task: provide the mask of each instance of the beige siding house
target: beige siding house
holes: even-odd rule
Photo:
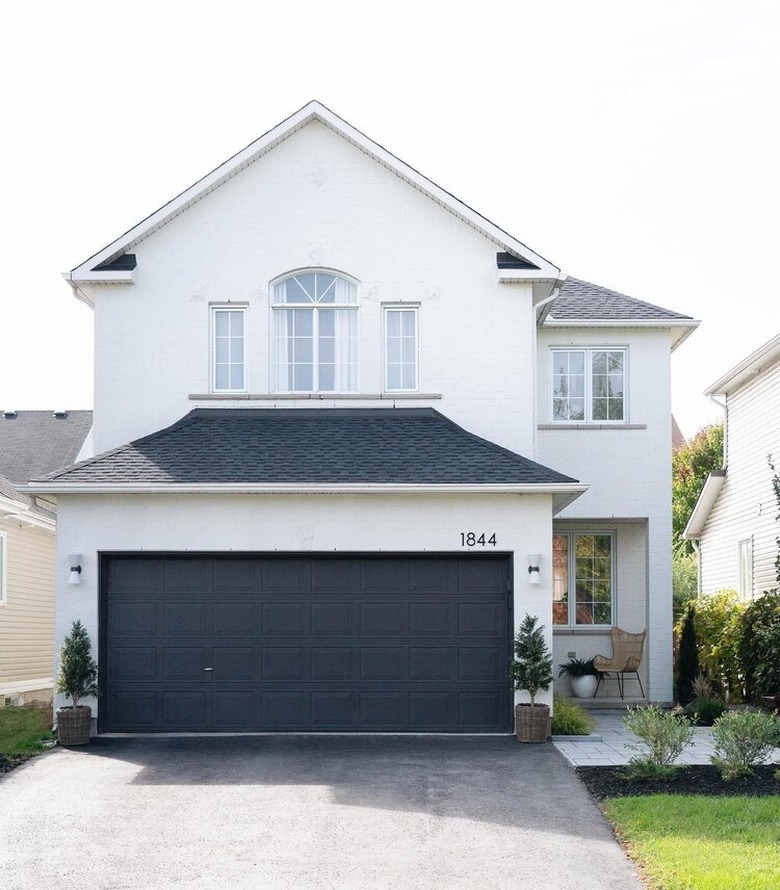
[[[0,705],[51,699],[53,684],[54,638],[54,597],[56,566],[55,535],[56,516],[52,505],[39,498],[34,499],[18,491],[18,486],[42,471],[50,471],[75,460],[91,425],[91,412],[4,411],[0,419]]]
[[[772,475],[767,459],[772,454],[776,467],[780,467],[780,333],[712,384],[705,393],[722,403],[725,411],[724,469],[711,474],[707,480],[686,528],[685,537],[693,541],[699,552],[699,586],[702,593],[711,593],[724,589],[734,589],[747,599],[760,595],[763,591],[777,586],[775,561],[778,551],[776,540],[780,532],[777,520],[778,508],[772,486]]]

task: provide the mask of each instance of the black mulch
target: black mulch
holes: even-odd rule
[[[599,801],[609,797],[637,796],[655,794],[675,794],[717,796],[771,796],[780,795],[780,780],[774,776],[779,767],[775,765],[755,767],[754,775],[729,781],[723,780],[715,765],[697,765],[681,768],[673,778],[667,780],[647,781],[627,780],[623,774],[623,767],[605,766],[577,767],[576,772],[594,798]]]
[[[31,754],[9,755],[0,754],[0,775],[10,771],[35,755]]]

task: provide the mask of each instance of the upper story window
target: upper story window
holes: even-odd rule
[[[626,349],[585,348],[581,349],[552,349],[552,421],[557,422],[570,422],[593,423],[626,422],[625,392],[626,388]]]
[[[385,367],[384,384],[386,392],[413,392],[419,389],[418,354],[418,307],[384,307],[384,343]]]
[[[613,535],[609,533],[572,533],[554,533],[553,540],[553,624],[558,626],[612,625],[614,618],[614,544]]]
[[[235,307],[212,307],[211,313],[212,341],[212,392],[245,392],[245,308]]]
[[[278,391],[301,392],[357,392],[357,287],[353,281],[328,272],[310,271],[290,276],[272,285],[272,321],[274,388]]]

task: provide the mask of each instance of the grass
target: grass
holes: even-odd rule
[[[654,795],[645,797],[612,798],[604,802],[604,812],[655,890],[766,890],[771,887],[780,887],[780,797],[715,797],[672,795]]]
[[[39,752],[44,748],[42,741],[52,738],[50,716],[43,711],[36,708],[12,707],[0,708],[0,755],[9,756],[31,754]]]
[[[595,721],[586,713],[582,707],[558,696],[554,696],[554,702],[552,724],[552,735],[589,735],[595,729]]]

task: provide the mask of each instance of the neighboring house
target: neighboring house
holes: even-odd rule
[[[97,706],[100,731],[267,730],[509,731],[514,701],[506,676],[514,630],[527,612],[540,616],[558,663],[569,653],[609,652],[609,627],[650,630],[642,677],[653,700],[671,699],[670,352],[697,326],[693,319],[565,275],[554,265],[408,166],[317,102],[313,101],[65,276],[77,298],[94,308],[96,337],[94,457],[28,487],[58,502],[58,641],[79,617],[97,642],[102,695]],[[68,586],[68,553],[82,553],[80,586]]]
[[[726,589],[735,589],[747,600],[777,586],[775,559],[778,554],[778,506],[772,486],[772,475],[767,458],[771,455],[776,467],[780,471],[780,337],[779,333],[712,384],[705,392],[725,410],[723,469],[709,474],[684,532],[684,537],[694,542],[699,554],[699,590],[707,594]]]
[[[49,700],[52,694],[54,653],[55,519],[54,505],[20,492],[17,487],[33,477],[67,465],[76,459],[91,425],[91,412],[4,411],[0,417],[0,708],[7,701]]]

